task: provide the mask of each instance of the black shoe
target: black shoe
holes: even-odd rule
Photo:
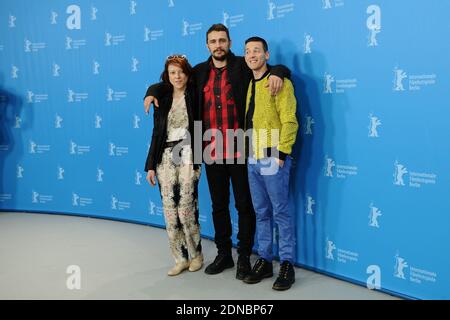
[[[223,255],[219,254],[215,259],[213,263],[212,263],[206,267],[205,272],[207,274],[216,274],[220,273],[225,269],[234,267],[234,263],[233,259],[231,255]]]
[[[238,259],[237,264],[236,278],[240,280],[243,280],[246,276],[250,274],[251,271],[250,256],[240,255]]]
[[[268,261],[262,258],[261,258],[256,261],[256,262],[253,268],[250,273],[245,277],[243,281],[246,283],[250,284],[254,284],[259,282],[263,279],[265,278],[269,278],[273,276],[273,267],[272,262],[268,262]]]
[[[278,277],[274,283],[272,288],[279,291],[288,290],[292,285],[295,281],[295,272],[293,266],[290,262],[286,261],[283,261],[280,267],[279,275]]]

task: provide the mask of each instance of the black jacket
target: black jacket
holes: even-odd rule
[[[228,79],[231,85],[234,99],[237,111],[238,128],[245,129],[245,120],[246,98],[249,83],[253,77],[252,71],[248,67],[243,56],[236,56],[230,51],[227,59]],[[211,57],[206,61],[196,65],[193,69],[193,78],[199,103],[194,108],[194,117],[199,120],[201,120],[204,103],[204,97],[203,90],[208,80],[212,61]],[[159,83],[148,87],[145,97],[150,96],[154,96],[157,98],[166,94],[168,87],[162,83]],[[282,78],[290,78],[290,70],[283,65],[271,66],[271,73]]]
[[[145,166],[145,171],[156,170],[156,166],[161,162],[165,144],[167,137],[167,124],[168,114],[171,108],[173,99],[172,94],[172,89],[169,85],[165,87],[164,95],[159,98],[159,107],[154,109],[154,124],[151,145],[148,154]],[[194,123],[195,117],[193,112],[198,104],[198,100],[195,88],[193,85],[188,85],[185,95],[186,104],[189,122],[189,131],[191,140],[186,142],[191,144],[193,151],[195,150],[196,140],[194,136]],[[194,164],[194,169],[198,168],[200,164]]]

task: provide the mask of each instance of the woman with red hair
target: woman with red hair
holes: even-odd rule
[[[179,55],[168,56],[165,62],[165,67],[160,78],[167,87],[166,93],[159,100],[159,108],[154,108],[154,125],[151,145],[149,150],[145,167],[148,182],[155,187],[157,178],[163,205],[165,221],[169,239],[169,245],[175,261],[175,266],[169,270],[168,275],[175,276],[187,269],[194,271],[201,269],[203,262],[200,233],[198,205],[198,183],[200,175],[201,164],[195,164],[193,160],[194,140],[194,109],[198,102],[194,88],[191,84],[192,68],[185,56]]]

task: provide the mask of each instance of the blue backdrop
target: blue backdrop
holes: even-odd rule
[[[52,212],[103,217],[162,226],[164,222],[158,189],[148,187],[143,169],[152,131],[152,117],[144,114],[142,98],[148,85],[158,81],[167,54],[185,53],[193,65],[205,60],[209,54],[205,45],[205,32],[212,23],[223,22],[229,27],[235,53],[243,54],[243,41],[254,34],[268,39],[272,64],[283,63],[292,70],[299,107],[300,132],[295,149],[295,164],[291,188],[292,203],[297,219],[297,264],[377,289],[415,298],[450,298],[450,264],[444,249],[450,238],[449,172],[450,144],[444,130],[450,111],[450,44],[448,40],[450,1],[333,0],[205,1],[160,0],[156,1],[109,1],[103,0],[47,1],[3,0],[0,5],[0,101],[1,111],[0,162],[0,209],[5,210]],[[203,174],[200,187],[200,202],[202,235],[213,237],[208,188]],[[238,219],[233,211],[234,241]]]

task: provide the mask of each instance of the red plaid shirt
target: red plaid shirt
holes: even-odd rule
[[[228,143],[226,134],[226,130],[229,129],[238,130],[238,125],[235,102],[233,97],[231,85],[228,80],[228,71],[226,66],[220,69],[215,68],[211,63],[211,67],[208,81],[203,89],[204,93],[203,122],[203,128],[205,131],[209,129],[215,129],[218,131],[213,132],[211,142],[207,141],[205,142],[204,147],[211,144],[210,150],[215,150],[211,154],[213,160],[234,158],[239,157],[240,153],[236,151],[236,138],[235,141],[235,146],[231,153],[227,152],[227,147]],[[221,132],[223,139],[223,157],[215,152],[216,148],[216,139],[213,137]]]

